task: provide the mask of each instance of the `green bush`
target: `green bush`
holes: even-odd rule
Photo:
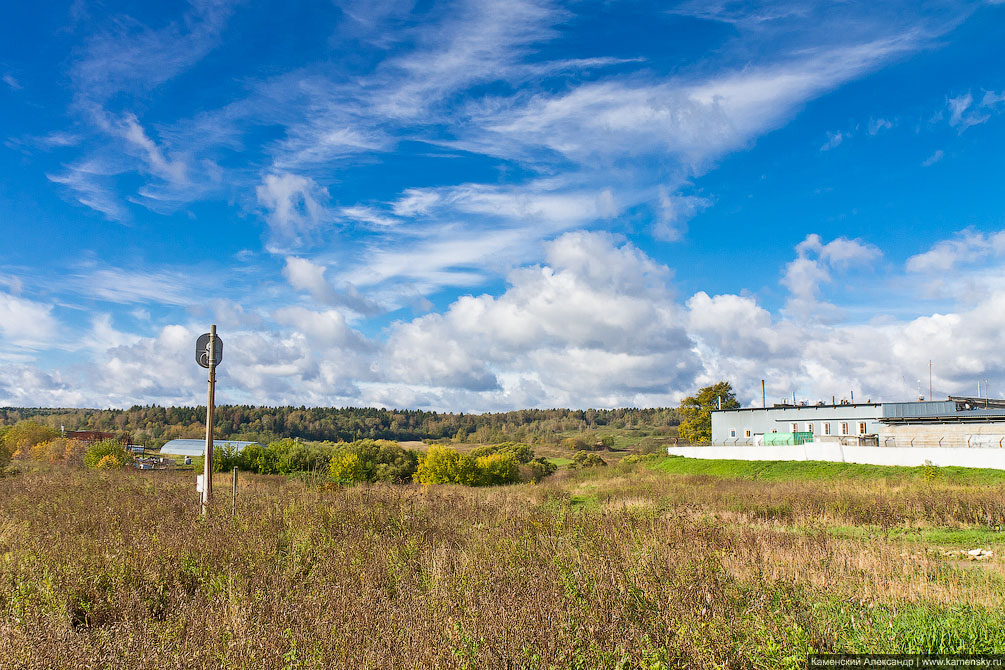
[[[37,444],[57,438],[61,433],[57,430],[32,420],[23,420],[3,430],[0,452],[6,453],[8,458],[12,457],[20,451],[26,451]],[[0,460],[5,458],[0,454]]]
[[[122,467],[128,463],[129,458],[122,444],[118,440],[110,439],[96,443],[89,447],[83,458],[84,465],[89,468],[95,469],[114,468],[118,468]]]
[[[604,466],[608,464],[597,454],[585,451],[577,451],[572,460],[573,461],[569,466],[570,469],[580,469],[589,467]]]
[[[420,457],[414,476],[414,481],[425,484],[445,484],[450,483],[471,486],[488,486],[519,482],[519,461],[512,451],[488,453],[473,458],[471,454],[464,454],[442,445],[432,445],[426,454]]]
[[[523,443],[507,442],[502,443],[482,446],[475,449],[470,452],[470,456],[475,459],[493,454],[506,453],[512,454],[516,458],[519,463],[524,464],[529,463],[534,457],[534,450],[528,445]]]
[[[477,485],[488,486],[516,483],[520,480],[519,463],[516,456],[511,452],[502,452],[479,457],[475,461],[479,476]]]
[[[660,440],[650,437],[646,437],[640,441],[638,448],[641,454],[665,454],[666,450],[666,445],[665,440]]]
[[[542,457],[538,457],[526,464],[529,471],[528,479],[536,483],[557,471],[558,467],[556,464]]]
[[[366,474],[364,471],[363,463],[357,454],[347,450],[338,450],[340,451],[331,457],[329,468],[330,474],[333,479],[340,482],[351,483],[355,483],[366,481]]]
[[[477,485],[479,478],[475,461],[468,455],[441,445],[431,445],[424,456],[420,456],[418,466],[414,475],[414,481],[425,484],[441,484],[454,483],[472,486]]]

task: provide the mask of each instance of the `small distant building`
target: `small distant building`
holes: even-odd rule
[[[202,439],[175,439],[168,442],[160,449],[160,453],[164,455],[193,456],[203,456],[205,451],[206,441]],[[249,441],[225,440],[213,440],[214,448],[218,449],[223,447],[230,448],[236,448],[238,452],[242,451],[248,446],[253,445],[257,445],[261,446],[259,442]]]
[[[129,435],[117,435],[111,432],[95,431],[64,431],[63,437],[89,444],[111,439],[119,441],[127,444],[131,441]]]

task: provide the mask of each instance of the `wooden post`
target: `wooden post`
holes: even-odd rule
[[[209,349],[208,399],[206,425],[206,439],[204,463],[204,471],[202,505],[202,514],[207,513],[212,496],[212,470],[213,448],[213,430],[215,395],[216,339],[216,324],[210,328]]]
[[[236,499],[238,479],[238,468],[235,466],[233,469],[232,492],[232,517],[236,516]]]

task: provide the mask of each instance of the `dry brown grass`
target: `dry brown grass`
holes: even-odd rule
[[[0,480],[0,664],[5,668],[99,667],[410,668],[777,667],[795,649],[847,649],[850,631],[843,619],[818,616],[809,600],[847,602],[859,618],[878,605],[966,601],[978,607],[1001,603],[1001,572],[996,565],[981,571],[983,581],[904,541],[836,538],[823,531],[793,532],[793,524],[883,519],[913,524],[962,524],[993,499],[976,490],[963,508],[946,501],[934,506],[900,491],[832,489],[746,482],[740,483],[612,470],[604,474],[567,475],[545,484],[486,489],[385,485],[321,491],[277,476],[244,476],[236,519],[230,518],[228,495],[221,495],[215,514],[199,519],[190,473],[42,470]],[[584,490],[596,497],[581,502]]]

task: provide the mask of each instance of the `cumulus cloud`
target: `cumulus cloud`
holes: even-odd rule
[[[696,372],[688,338],[668,284],[669,271],[629,244],[619,244],[609,235],[598,233],[567,233],[548,245],[545,265],[516,270],[509,276],[509,288],[500,296],[462,296],[442,314],[432,314],[394,327],[387,343],[389,380],[480,391],[501,389],[502,381],[530,380],[542,387],[553,403],[567,402],[581,393],[595,399],[601,392],[629,400],[642,393],[664,392],[691,379]]]
[[[974,378],[1005,379],[1005,355],[996,344],[1005,324],[1005,295],[991,280],[954,307],[899,317],[881,314],[870,320],[842,318],[815,319],[792,307],[792,299],[819,303],[828,279],[881,258],[880,250],[861,240],[807,236],[796,248],[796,259],[783,268],[783,280],[794,286],[787,307],[772,312],[754,294],[710,294],[702,290],[682,300],[675,294],[671,271],[634,246],[608,233],[569,232],[546,244],[543,263],[513,269],[500,295],[463,295],[441,311],[392,323],[381,338],[372,338],[352,326],[340,309],[287,305],[273,309],[254,325],[233,324],[225,331],[226,357],[220,372],[220,402],[339,404],[375,404],[470,411],[559,406],[672,405],[699,385],[722,379],[734,381],[744,402],[760,402],[760,379],[765,379],[770,400],[796,396],[813,400],[842,396],[903,399],[913,395],[913,382],[934,359],[936,394],[969,392]],[[41,323],[53,343],[61,327],[46,306],[12,294],[0,294],[0,337],[6,357],[0,365],[0,404],[121,406],[148,403],[202,403],[205,373],[192,360],[194,339],[205,327],[182,323],[157,328],[150,336],[121,332],[107,315],[95,318],[78,351],[91,354],[69,368],[46,369],[31,346],[38,331],[21,324]],[[1005,233],[983,234],[966,231],[937,245],[917,266],[959,268],[962,259],[978,252],[985,263],[975,271],[1003,273],[995,247]],[[307,290],[325,291],[323,267],[292,264],[294,278]],[[889,290],[901,290],[912,282],[887,277]],[[901,299],[924,305],[915,293]]]
[[[12,347],[19,349],[41,349],[51,346],[59,336],[59,323],[52,313],[52,306],[43,304],[0,291],[0,350]]]
[[[796,246],[797,257],[786,266],[781,281],[791,294],[785,308],[793,314],[800,314],[806,317],[832,315],[835,309],[833,305],[818,300],[821,285],[831,282],[833,271],[844,271],[854,266],[867,269],[882,255],[880,250],[875,246],[856,239],[838,238],[825,244],[818,234],[810,234]]]

